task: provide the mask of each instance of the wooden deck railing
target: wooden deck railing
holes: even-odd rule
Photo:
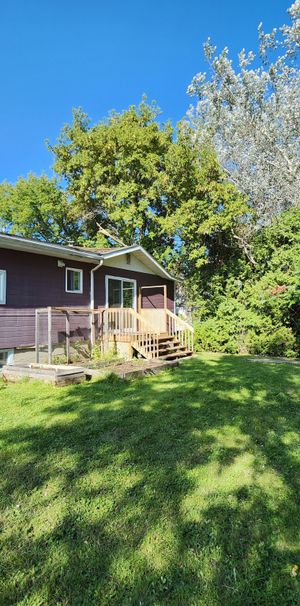
[[[148,359],[157,358],[159,352],[158,339],[159,335],[155,328],[150,324],[138,313],[134,309],[128,308],[107,308],[100,310],[95,310],[94,314],[99,316],[99,326],[100,330],[99,335],[100,340],[112,340],[132,343],[133,346]]]
[[[94,315],[98,315],[99,339],[104,342],[113,340],[131,343],[133,347],[145,357],[150,359],[159,357],[159,330],[142,317],[138,312],[130,308],[108,308],[104,309],[93,310]],[[181,346],[185,347],[189,351],[193,351],[193,336],[194,330],[189,324],[168,310],[166,310],[166,330],[169,335],[173,336],[179,340]]]
[[[187,350],[192,351],[194,346],[193,342],[194,336],[194,331],[193,327],[172,312],[166,309],[167,330],[168,334],[177,338],[182,346],[184,346]]]

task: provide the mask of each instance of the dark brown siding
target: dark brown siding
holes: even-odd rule
[[[89,305],[89,292],[90,288],[89,281],[89,272],[93,265],[72,261],[65,260],[65,266],[79,269],[83,269],[83,294],[74,294],[65,292],[65,268],[59,268],[57,265],[57,258],[22,252],[0,249],[0,269],[5,269],[7,272],[7,302],[5,307],[18,308],[30,308],[50,306],[78,306],[85,307]]]
[[[89,307],[90,299],[90,271],[93,265],[72,261],[64,260],[66,267],[73,267],[83,270],[83,294],[65,293],[65,268],[57,267],[57,257],[40,256],[36,254],[0,249],[0,269],[7,270],[7,282],[6,305],[0,305],[0,349],[22,346],[30,346],[34,345],[35,325],[35,308],[51,306]],[[78,335],[87,333],[88,327],[88,317],[74,317],[71,321],[71,330],[75,336],[77,330]],[[58,342],[63,338],[64,320],[55,318],[53,326],[54,340]],[[46,317],[41,318],[41,339],[44,343],[46,337]]]
[[[7,270],[7,296],[6,305],[0,305],[0,349],[11,348],[21,346],[30,346],[34,345],[35,323],[35,308],[39,307],[56,306],[87,308],[90,302],[90,271],[94,265],[65,260],[65,266],[83,269],[83,294],[65,293],[65,268],[57,268],[57,258],[16,251],[0,249],[0,269]],[[95,272],[95,307],[105,307],[105,275],[111,275],[131,278],[137,280],[137,293],[141,286],[167,284],[168,302],[168,308],[173,312],[174,300],[174,283],[151,274],[136,272],[103,266]],[[87,316],[80,315],[71,318],[71,330],[74,338],[85,338],[88,334],[89,321]],[[159,288],[147,292],[147,304],[144,297],[143,304],[161,308],[161,296]],[[64,319],[56,317],[53,324],[54,340],[59,343],[64,337]],[[42,340],[46,341],[46,319],[43,319],[41,328]]]

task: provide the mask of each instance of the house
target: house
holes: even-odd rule
[[[174,358],[189,355],[192,350],[192,328],[175,315],[175,280],[145,249],[136,245],[125,247],[101,249],[87,249],[74,246],[62,246],[0,233],[0,364],[24,361],[39,360],[43,353],[51,363],[53,353],[64,350],[69,358],[70,347],[79,343],[102,344],[104,349],[113,345],[129,357],[136,354],[149,358],[157,357]]]

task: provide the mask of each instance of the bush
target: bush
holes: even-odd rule
[[[296,346],[296,340],[290,328],[283,326],[276,327],[273,328],[272,332],[262,332],[256,335],[254,331],[249,331],[246,338],[249,353],[267,355],[276,356],[293,357],[297,357]]]
[[[279,323],[273,318],[247,308],[245,304],[238,300],[229,297],[219,305],[214,318],[210,318],[202,322],[198,320],[195,324],[195,351],[210,351],[234,354],[235,353],[247,353],[265,355],[292,357],[297,356],[297,340],[291,328]]]
[[[202,323],[196,323],[195,328],[195,350],[200,352],[203,351],[210,351],[233,354],[236,353],[247,353],[259,355],[265,355],[291,357],[297,357],[297,343],[292,331],[289,327],[281,326],[275,327],[269,322],[265,323],[261,320],[261,325],[255,328],[236,330],[236,325],[233,319],[227,317],[223,321],[218,318],[211,318]]]
[[[260,320],[259,316],[250,310],[241,302],[236,299],[229,297],[222,302],[217,309],[216,316],[208,319],[203,322],[196,322],[195,327],[195,344],[196,351],[213,351],[225,353],[247,353],[246,337],[249,329],[259,327]]]
[[[230,334],[230,327],[229,323],[223,325],[218,318],[211,318],[201,323],[196,323],[195,328],[195,351],[208,351],[232,353],[237,353],[239,349],[238,341],[234,335]]]

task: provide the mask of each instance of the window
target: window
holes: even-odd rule
[[[136,309],[136,281],[125,278],[119,278],[106,275],[105,279],[106,283],[106,307],[111,308]],[[121,329],[126,332],[131,332],[136,330],[136,324],[135,317],[130,314],[122,314],[117,311],[111,318],[111,327],[113,331],[117,331]]]
[[[107,307],[112,308],[135,308],[136,302],[136,281],[123,278],[119,278],[108,276],[106,276],[106,299]]]
[[[65,288],[66,292],[73,293],[82,293],[83,291],[83,271],[78,269],[72,268],[66,268],[66,279]]]
[[[0,268],[0,304],[6,304],[6,270],[1,270]]]
[[[8,364],[12,364],[13,362],[13,350],[0,350],[0,368],[5,365]]]

